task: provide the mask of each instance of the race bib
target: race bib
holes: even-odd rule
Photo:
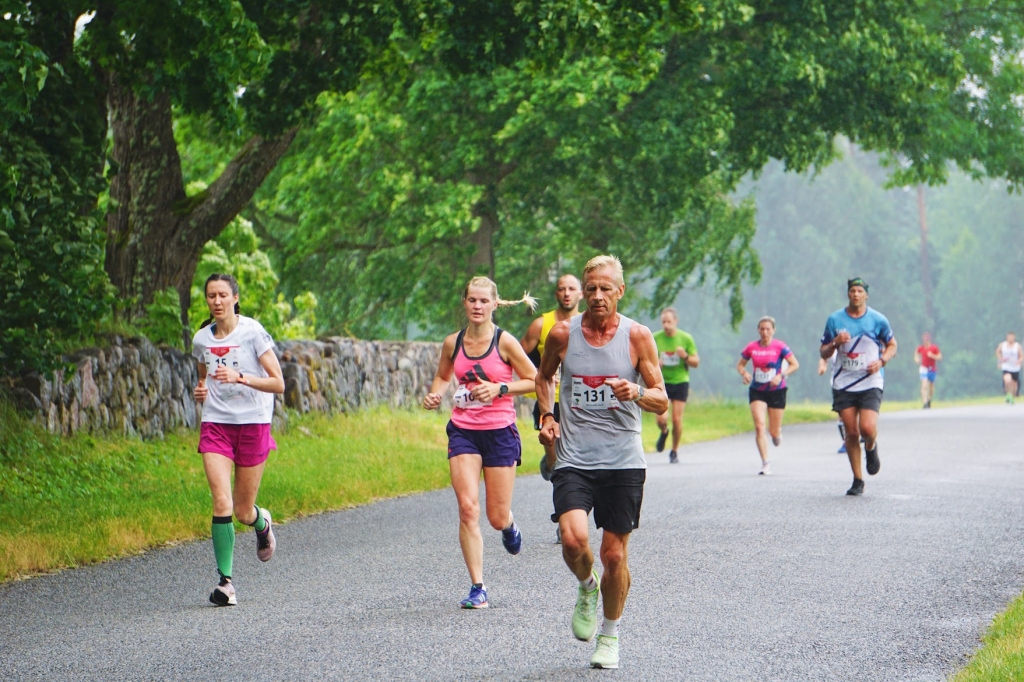
[[[663,366],[669,367],[674,366],[678,366],[682,360],[677,354],[662,353],[661,358]]]
[[[572,407],[576,409],[596,410],[611,409],[620,409],[620,404],[609,386],[604,383],[606,379],[618,379],[618,376],[588,376],[572,375]]]
[[[842,369],[849,371],[859,371],[866,370],[867,366],[866,358],[861,354],[857,354],[854,356],[844,356],[842,362]]]
[[[760,369],[755,367],[754,374],[754,383],[765,384],[770,383],[777,373],[776,368]]]
[[[866,337],[858,337],[844,344],[841,354],[841,365],[844,371],[866,371],[869,364],[879,359],[879,350],[876,344]]]
[[[205,357],[208,375],[212,378],[219,367],[223,366],[238,372],[240,367],[238,346],[220,346],[218,347],[208,347],[205,352]],[[218,395],[223,402],[230,402],[244,397],[243,387],[238,384],[231,384],[224,382],[219,382]]]
[[[472,397],[471,390],[464,385],[460,385],[454,395],[454,404],[457,408],[466,410],[479,409],[490,406],[493,402],[484,402],[477,400]]]

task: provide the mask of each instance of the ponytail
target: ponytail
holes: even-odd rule
[[[530,307],[531,311],[536,309],[538,301],[527,292],[520,299],[514,300],[507,300],[501,299],[498,293],[496,284],[489,278],[481,276],[477,276],[472,278],[467,284],[462,295],[464,301],[468,296],[468,292],[471,287],[484,288],[488,289],[496,303],[497,307],[507,307],[524,304]]]
[[[537,306],[537,299],[529,294],[529,292],[524,292],[522,298],[515,300],[506,300],[499,298],[497,300],[497,307],[509,307],[522,304],[527,305],[533,312]]]

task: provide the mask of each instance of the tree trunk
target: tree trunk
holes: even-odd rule
[[[917,198],[920,232],[921,279],[923,287],[925,301],[925,309],[929,331],[935,332],[933,328],[935,322],[931,273],[928,241],[928,228],[926,218],[926,208],[924,186],[919,184],[917,188]]]
[[[497,203],[494,188],[489,188],[481,199],[473,208],[473,215],[480,218],[480,225],[477,231],[471,236],[475,249],[469,260],[470,270],[475,274],[484,274],[493,280],[495,276],[495,265],[493,249],[493,241],[495,236],[500,228],[500,220],[497,213]]]
[[[150,99],[138,96],[132,88],[120,84],[115,73],[109,78],[108,105],[113,137],[113,176],[110,188],[111,210],[107,218],[106,271],[124,303],[123,313],[130,319],[142,314],[157,292],[172,286],[179,292],[184,337],[189,344],[188,317],[192,279],[204,244],[219,235],[250,199],[290,145],[298,129],[293,128],[274,140],[253,136],[206,191],[189,198],[185,194],[180,160],[173,135],[171,100],[165,92]]]

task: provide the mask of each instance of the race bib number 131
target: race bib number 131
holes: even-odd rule
[[[604,383],[606,379],[618,379],[618,376],[588,376],[572,375],[572,407],[576,409],[598,410],[605,409],[620,409],[620,404],[609,386]]]

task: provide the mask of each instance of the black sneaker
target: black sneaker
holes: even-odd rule
[[[656,451],[660,452],[664,451],[668,435],[668,430],[664,430],[660,435],[657,441],[656,446]]]
[[[672,463],[678,463],[678,457],[677,452],[676,450],[672,450],[670,451],[670,455],[669,462]]]
[[[846,495],[855,496],[859,496],[863,494],[864,488],[864,481],[861,479],[857,479],[855,478],[851,487],[846,493]]]
[[[878,447],[876,442],[876,445],[873,449],[865,450],[866,462],[866,468],[869,475],[874,475],[878,473],[880,469],[880,460],[878,454]]]

